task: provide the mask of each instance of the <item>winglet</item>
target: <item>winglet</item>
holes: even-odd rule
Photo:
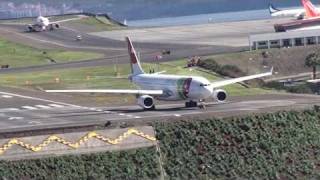
[[[273,74],[274,68],[272,65],[270,72],[272,74]]]
[[[280,9],[275,8],[275,6],[273,4],[269,3],[269,12],[272,16],[273,13],[281,11]]]

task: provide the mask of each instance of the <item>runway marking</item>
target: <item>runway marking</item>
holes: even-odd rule
[[[8,118],[8,120],[21,120],[25,118],[23,117],[12,117]]]
[[[180,114],[174,114],[174,116],[178,117],[182,117],[181,116]]]
[[[3,108],[5,109],[0,109],[0,112],[4,112],[13,111],[18,111],[21,109],[15,108]]]
[[[67,48],[71,48],[84,49],[103,50],[110,50],[120,51],[124,50],[120,48],[98,47],[82,46],[78,46],[68,45],[56,42],[48,40],[41,39],[34,37],[29,36],[19,33],[3,29],[0,30],[6,32],[15,34],[19,36],[20,36],[33,40],[38,41],[44,43],[51,44]]]
[[[12,98],[12,96],[8,95],[3,95],[0,97],[5,98]]]
[[[51,107],[50,106],[40,105],[36,105],[34,106],[39,108],[46,109],[50,109]]]
[[[52,107],[61,108],[65,107],[65,106],[57,104],[47,104]]]
[[[28,124],[41,124],[41,122],[37,121],[29,121]]]
[[[30,110],[36,110],[39,109],[31,106],[30,106],[22,106],[22,108]]]
[[[21,95],[12,93],[2,92],[0,90],[0,94],[2,94],[12,96],[19,97],[21,98],[34,100],[47,102],[50,103],[58,104],[68,106],[76,107],[80,108],[84,108],[84,107],[72,104],[61,102],[54,101],[45,99],[39,98],[28,96]]]

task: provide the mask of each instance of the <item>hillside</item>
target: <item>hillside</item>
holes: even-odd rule
[[[304,62],[307,55],[311,52],[320,50],[316,46],[314,47],[302,47],[282,49],[258,50],[260,51],[245,52],[225,54],[209,56],[203,59],[211,59],[222,65],[226,65],[226,64],[238,66],[242,71],[248,74],[252,74],[268,70],[272,65],[274,68],[276,73],[273,77],[287,76],[291,75],[295,75],[301,73],[307,73],[311,72],[311,68],[304,67]],[[263,52],[267,54],[266,56],[263,56]]]

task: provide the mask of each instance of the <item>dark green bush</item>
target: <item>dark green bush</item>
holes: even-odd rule
[[[155,179],[159,177],[160,173],[157,153],[154,147],[150,148],[146,148],[126,151],[114,152],[109,152],[85,155],[78,155],[55,157],[32,160],[12,161],[13,162],[0,161],[0,177],[3,179],[74,179]]]
[[[250,116],[242,118],[212,119],[204,121],[182,121],[174,123],[158,123],[155,125],[163,158],[163,165],[167,175],[173,179],[302,179],[319,178],[320,170],[320,112],[315,110],[309,110],[301,112],[279,112],[279,113]]]

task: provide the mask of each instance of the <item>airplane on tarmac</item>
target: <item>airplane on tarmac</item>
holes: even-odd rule
[[[310,0],[301,0],[301,2],[303,6],[303,8],[296,9],[292,9],[282,10],[275,8],[270,2],[269,7],[269,12],[272,17],[294,17],[298,19],[305,19],[312,18],[320,16],[320,8],[316,8],[312,3]]]
[[[39,15],[35,20],[33,24],[28,24],[27,26],[27,30],[30,32],[39,32],[48,30],[52,30],[60,28],[60,23],[78,19],[80,18],[72,18],[64,20],[57,21],[51,22],[50,22],[49,18],[42,16],[41,9],[40,10],[41,5],[39,3]]]
[[[45,17],[40,15],[40,16],[37,17],[34,23],[35,24],[28,24],[27,26],[27,30],[30,32],[39,32],[49,30],[59,29],[61,27],[60,24],[60,23],[75,20],[77,20],[83,17],[76,18],[72,18],[58,21],[50,22],[49,18]]]
[[[203,77],[193,76],[168,75],[160,73],[146,74],[143,70],[135,50],[129,37],[125,37],[128,44],[128,50],[130,57],[132,74],[128,77],[132,82],[141,88],[136,90],[122,89],[123,90],[101,89],[73,90],[46,90],[46,92],[55,93],[102,93],[125,94],[132,94],[137,96],[137,104],[145,110],[155,110],[155,100],[173,101],[186,100],[185,107],[197,107],[199,102],[204,102],[205,99],[213,98],[219,102],[224,102],[227,97],[226,91],[220,88],[227,85],[272,75],[273,67],[270,72],[230,79],[215,82],[211,82]]]

